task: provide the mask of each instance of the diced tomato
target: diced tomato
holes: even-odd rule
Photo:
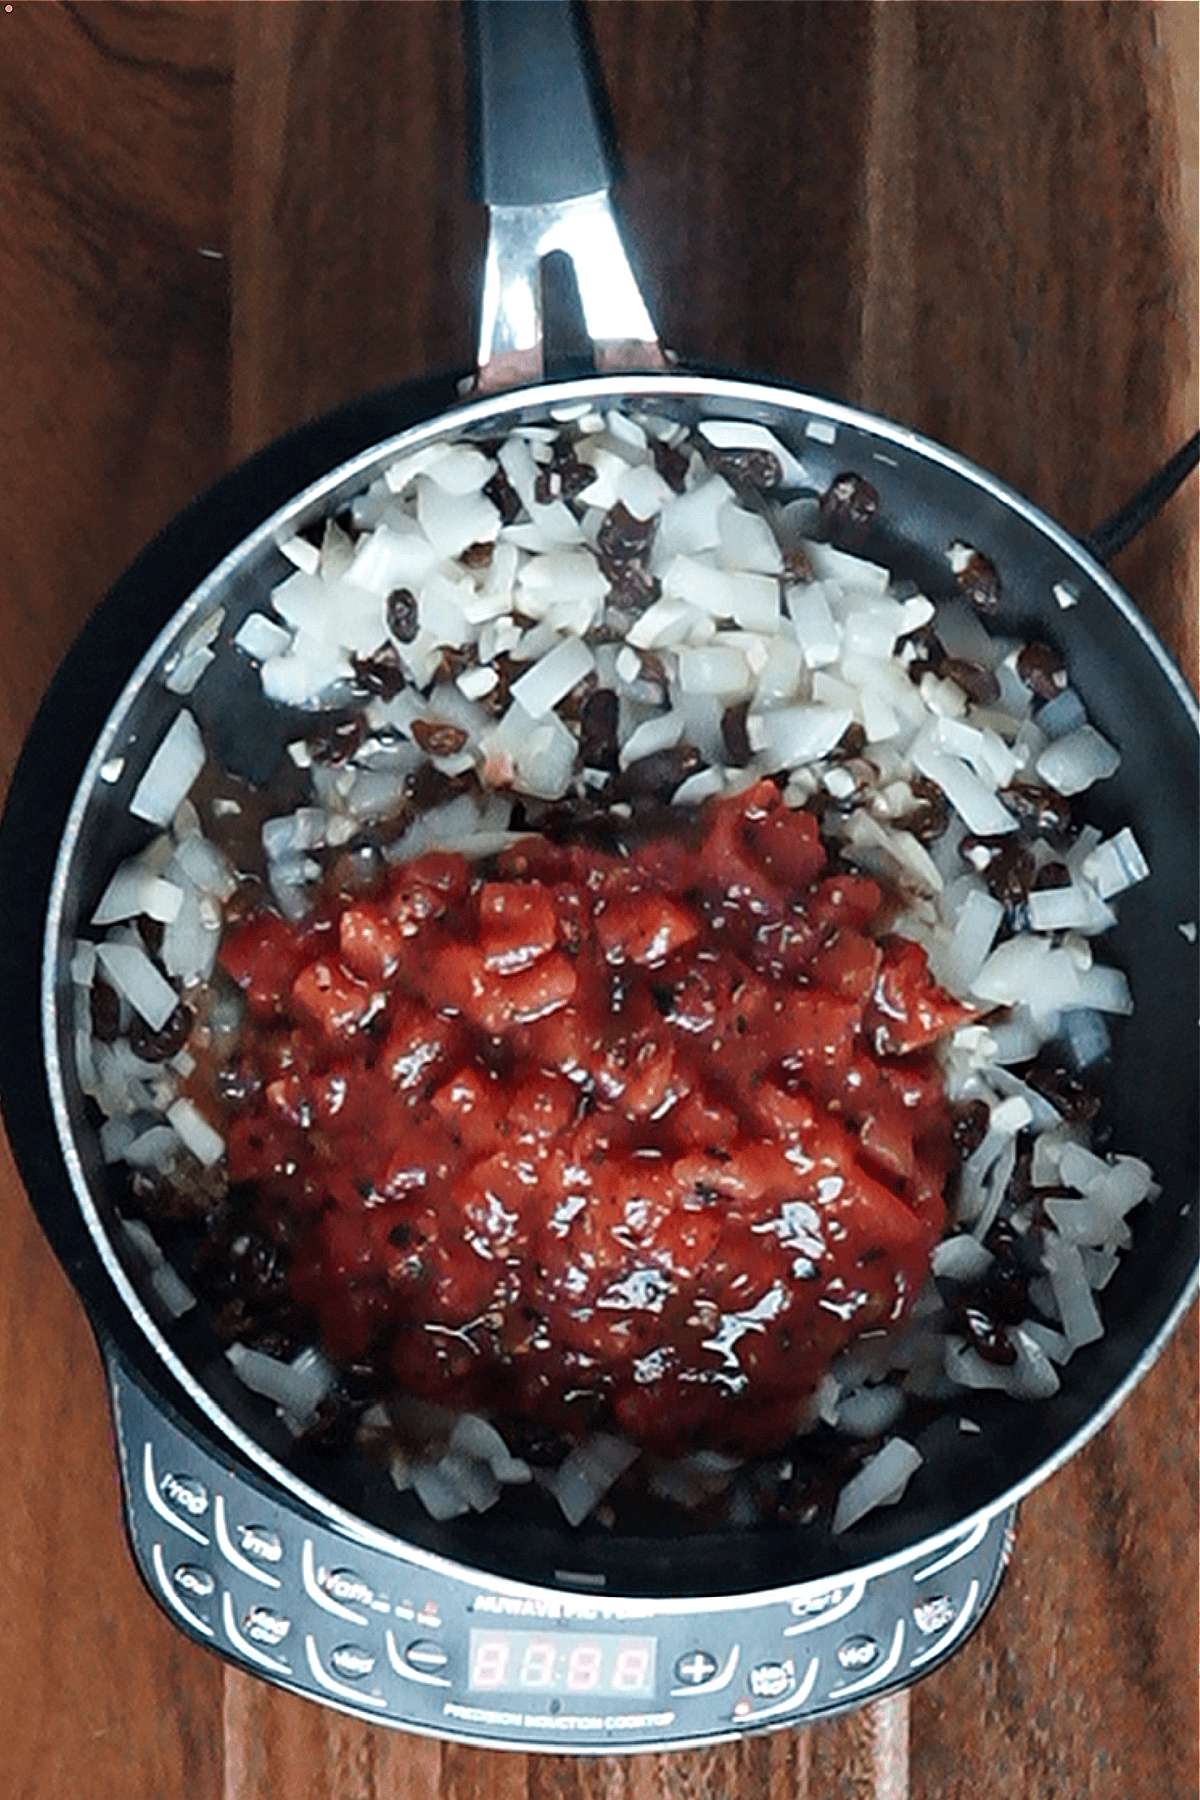
[[[378,991],[351,975],[336,960],[321,958],[303,967],[292,982],[292,1005],[297,1015],[314,1025],[328,1044],[339,1044],[379,1010],[383,998]]]
[[[876,1055],[903,1055],[930,1045],[974,1016],[974,1009],[939,988],[932,979],[922,947],[910,940],[893,935],[882,942],[880,967],[863,1022]]]
[[[377,907],[366,903],[347,906],[341,915],[338,926],[340,960],[349,972],[364,981],[377,984],[392,980],[396,975],[403,959],[406,941],[401,929]]]
[[[864,1005],[872,992],[880,964],[881,955],[878,944],[848,926],[835,928],[810,963],[811,976],[817,987]]]
[[[496,1139],[507,1108],[507,1099],[496,1080],[469,1062],[464,1065],[433,1094],[431,1101],[433,1110],[455,1137],[467,1155],[479,1154]]]
[[[497,1128],[518,1138],[539,1139],[557,1139],[563,1134],[575,1117],[579,1107],[579,1091],[565,1076],[540,1069],[524,1081],[511,1096]]]
[[[745,838],[759,864],[778,891],[793,896],[806,889],[824,869],[826,861],[825,851],[820,841],[816,816],[804,809],[788,807],[773,784],[767,784],[773,797],[746,808]]]
[[[392,1017],[382,1055],[382,1065],[393,1092],[397,1094],[415,1093],[428,1089],[448,1065],[452,1066],[461,1049],[458,1032],[454,1021],[430,1012],[416,1000],[399,1003]]]
[[[281,1014],[287,1004],[293,981],[306,959],[307,949],[292,927],[276,914],[265,912],[254,917],[234,923],[227,928],[220,946],[219,959],[228,974],[244,993],[251,1013],[256,1018],[269,1020]]]
[[[701,926],[692,911],[660,893],[648,892],[608,898],[597,911],[595,922],[596,936],[609,963],[630,962],[649,967],[659,965],[697,937]]]
[[[494,974],[509,975],[525,969],[556,946],[558,939],[557,919],[551,894],[543,886],[514,882],[484,884],[479,899],[479,934],[485,968]]]

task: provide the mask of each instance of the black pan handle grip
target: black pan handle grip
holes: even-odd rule
[[[579,0],[468,0],[463,9],[468,78],[475,103],[467,109],[472,123],[472,185],[474,197],[490,207],[544,206],[609,189],[612,173],[604,135],[605,104]]]

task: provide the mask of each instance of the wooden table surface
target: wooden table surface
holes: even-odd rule
[[[916,425],[996,470],[1075,529],[1091,527],[1195,427],[1196,276],[1181,182],[1171,44],[1195,93],[1195,8],[1126,4],[706,4],[605,0],[591,9],[626,168],[621,200],[663,338],[682,353],[827,389]],[[451,4],[14,4],[0,20],[0,782],[57,661],[100,594],[147,537],[212,477],[281,430],[369,387],[471,362],[483,218],[466,201],[457,9]],[[485,1753],[364,1726],[252,1681],[181,1638],[145,1596],[125,1551],[103,1384],[89,1332],[5,1155],[0,1158],[0,1794],[31,1800],[257,1800],[265,1796],[471,1800],[938,1796],[940,1800],[1186,1800],[1196,1792],[1196,1315],[1116,1420],[1022,1508],[1017,1556],[993,1611],[958,1656],[907,1696],[828,1724],[709,1751],[593,1760]],[[1196,647],[1195,484],[1122,556],[1116,571],[1190,670]]]

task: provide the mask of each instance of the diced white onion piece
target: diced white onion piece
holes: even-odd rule
[[[768,452],[776,457],[780,463],[782,483],[787,487],[803,485],[808,479],[804,466],[767,427],[752,421],[709,419],[700,422],[699,433],[718,449],[754,449]]]
[[[674,496],[664,507],[654,548],[654,562],[658,565],[675,553],[690,554],[719,547],[721,540],[719,518],[722,508],[733,499],[733,490],[723,478],[713,475],[702,481],[682,495]]]
[[[290,1364],[251,1347],[235,1343],[226,1350],[227,1359],[244,1385],[275,1403],[302,1425],[312,1422],[322,1401],[332,1386],[333,1374],[329,1366],[317,1352],[302,1353]]]
[[[931,1256],[932,1274],[941,1278],[962,1282],[974,1282],[984,1275],[994,1260],[992,1253],[973,1235],[959,1232],[942,1240],[935,1246]]]
[[[522,675],[512,686],[510,694],[532,717],[539,718],[546,714],[582,680],[592,673],[596,663],[592,652],[580,638],[571,637],[564,639]]]
[[[750,673],[745,656],[736,648],[725,647],[714,644],[695,648],[684,647],[678,653],[678,673],[680,686],[685,692],[734,696],[748,693],[751,683]]]
[[[140,947],[129,943],[107,942],[97,946],[97,960],[114,987],[124,996],[152,1030],[160,1030],[172,1015],[179,1003],[179,995]]]
[[[499,1481],[511,1484],[523,1484],[531,1479],[531,1469],[524,1460],[514,1457],[498,1430],[488,1421],[478,1415],[466,1413],[457,1420],[451,1434],[448,1449],[452,1452],[486,1462]]]
[[[1000,835],[1016,830],[1016,821],[997,797],[993,788],[987,785],[959,758],[942,754],[918,737],[912,748],[912,759],[916,768],[941,788],[950,803],[972,833],[985,836]]]
[[[1049,740],[1061,738],[1077,730],[1088,722],[1085,708],[1077,693],[1072,689],[1065,687],[1056,696],[1040,707],[1037,713],[1037,724]]]
[[[1055,1233],[1047,1233],[1043,1244],[1043,1259],[1050,1281],[1064,1334],[1074,1350],[1104,1336],[1104,1328],[1084,1271],[1078,1248]]]
[[[776,577],[783,569],[783,558],[778,542],[765,517],[729,502],[721,508],[718,515],[718,527],[720,535],[719,560],[724,567]]]
[[[1125,1245],[1129,1239],[1128,1229],[1114,1209],[1098,1198],[1084,1197],[1076,1199],[1054,1194],[1045,1201],[1045,1209],[1058,1234],[1066,1243],[1094,1247]]]
[[[223,901],[228,900],[237,887],[238,876],[227,856],[199,833],[191,833],[180,840],[174,852],[174,862],[197,887]]]
[[[823,757],[836,747],[854,716],[850,710],[816,704],[801,703],[762,713],[748,713],[746,721],[747,737],[752,751],[760,757],[768,770],[796,767]]]
[[[470,1503],[461,1490],[438,1465],[423,1463],[412,1466],[411,1484],[426,1510],[434,1520],[443,1521],[465,1514],[470,1510]]]
[[[693,557],[680,554],[667,566],[662,579],[664,599],[680,599],[715,618],[731,618],[748,630],[771,632],[777,627],[779,619],[778,584],[773,577],[722,569]]]
[[[472,700],[481,699],[494,690],[499,681],[498,673],[494,668],[484,665],[478,665],[463,670],[457,678],[457,686],[462,693]]]
[[[143,915],[164,923],[178,915],[183,897],[180,887],[154,874],[136,859],[118,867],[105,889],[92,916],[91,923],[98,927]]]
[[[624,1440],[604,1434],[597,1434],[577,1446],[568,1455],[555,1473],[551,1484],[553,1493],[569,1523],[577,1525],[592,1512],[596,1504],[636,1459],[639,1453],[636,1446]]]
[[[803,547],[818,580],[838,582],[846,591],[870,597],[885,595],[891,581],[891,574],[887,568],[822,542],[805,539]]]
[[[476,495],[495,473],[495,463],[475,447],[465,444],[456,444],[448,447],[446,453],[430,463],[426,472],[431,482],[451,494],[461,496]]]
[[[1114,746],[1090,725],[1084,725],[1077,730],[1050,743],[1038,758],[1036,767],[1039,777],[1061,794],[1068,796],[1084,791],[1095,782],[1112,776],[1120,766],[1120,756]]]
[[[161,826],[169,824],[179,804],[187,795],[205,763],[206,751],[199,727],[189,710],[181,709],[170,725],[137,786],[130,802],[130,811],[137,817]]]
[[[1145,879],[1149,874],[1149,865],[1132,831],[1124,827],[1110,839],[1101,844],[1084,859],[1081,872],[1105,900]]]
[[[792,586],[787,590],[786,603],[805,662],[809,668],[817,668],[837,661],[841,648],[841,630],[834,617],[822,586],[815,583]]]
[[[192,1101],[182,1095],[166,1108],[166,1117],[181,1140],[203,1166],[208,1167],[216,1163],[224,1153],[224,1140],[220,1133],[206,1120]]]
[[[628,644],[637,648],[651,649],[684,642],[688,639],[693,623],[702,616],[694,606],[680,598],[663,596],[656,600],[635,620],[628,633]]]
[[[973,887],[961,898],[951,936],[944,946],[938,945],[930,955],[930,968],[939,982],[957,995],[969,994],[989,953],[1004,916],[1004,905],[982,888]]]
[[[857,1473],[842,1487],[837,1500],[832,1525],[835,1534],[845,1531],[876,1507],[894,1504],[901,1499],[914,1473],[921,1465],[923,1458],[913,1445],[898,1436],[888,1439],[877,1453],[865,1461]]]
[[[278,549],[295,567],[308,574],[316,574],[320,565],[320,552],[318,546],[303,536],[294,535],[278,543]]]
[[[500,513],[483,493],[456,493],[441,487],[433,473],[417,477],[417,519],[439,560],[453,558],[474,543],[494,541],[501,525]]]
[[[681,742],[686,726],[685,716],[679,710],[656,715],[647,720],[628,735],[621,747],[619,754],[620,767],[624,768],[660,751],[673,748]]]

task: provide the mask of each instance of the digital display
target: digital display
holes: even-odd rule
[[[497,1691],[555,1696],[653,1697],[657,1638],[609,1634],[555,1634],[542,1631],[498,1629],[471,1629],[469,1656],[469,1689],[475,1692]]]

